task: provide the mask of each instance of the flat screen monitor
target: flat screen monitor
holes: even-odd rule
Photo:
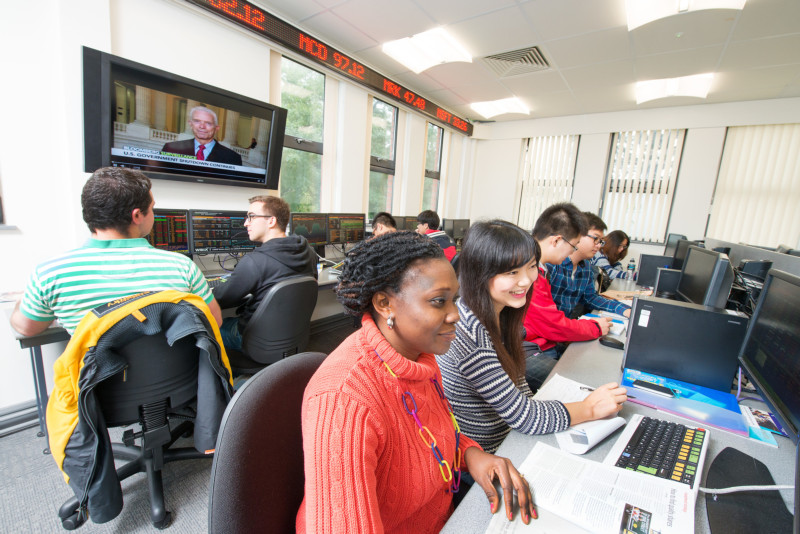
[[[306,238],[310,245],[315,246],[323,246],[328,244],[327,228],[328,226],[328,215],[323,213],[290,213],[290,232],[295,235],[300,235]]]
[[[466,219],[445,219],[442,221],[443,231],[453,239],[460,240],[464,238],[466,232],[470,225],[470,220]]]
[[[347,214],[329,213],[327,226],[328,230],[328,243],[333,244],[356,243],[364,240],[366,219],[364,214]]]
[[[401,229],[399,222],[397,229],[402,230],[417,231],[418,221],[416,216],[405,216],[405,224]]]
[[[688,238],[685,235],[671,233],[667,235],[665,248],[663,254],[665,256],[674,257],[676,247],[678,241],[682,239],[685,240]]]
[[[637,280],[638,285],[649,287],[655,287],[656,279],[658,272],[658,268],[670,268],[672,257],[664,255],[659,255],[641,254],[640,256]]]
[[[800,277],[772,269],[766,279],[759,300],[749,324],[738,360],[783,426],[790,439],[797,445],[800,435],[800,314]]]
[[[734,278],[734,273],[727,256],[718,252],[694,246],[690,246],[682,268],[677,290],[678,296],[684,301],[720,309],[725,309]]]
[[[682,269],[683,263],[687,255],[690,246],[698,246],[698,242],[681,239],[676,242],[675,252],[673,256],[672,267],[674,269]]]
[[[154,222],[153,227],[150,233],[146,238],[154,248],[177,252],[189,256],[192,249],[189,232],[189,218],[187,210],[178,210],[153,208]]]
[[[197,254],[235,253],[249,252],[259,245],[249,240],[247,230],[243,227],[247,212],[240,211],[190,210],[190,226],[193,252]]]
[[[85,172],[94,172],[98,167],[117,166],[141,170],[152,178],[278,189],[278,184],[287,112],[279,107],[112,55],[83,47],[84,127]]]

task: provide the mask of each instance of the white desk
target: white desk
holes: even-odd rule
[[[623,351],[602,346],[598,341],[572,343],[554,368],[552,372],[594,387],[620,379]],[[787,438],[777,436],[778,449],[733,434],[710,428],[710,443],[701,480],[704,481],[710,463],[723,448],[731,446],[758,459],[768,467],[777,484],[794,484],[795,461],[795,447]],[[462,534],[466,532],[475,533],[485,532],[491,518],[484,491],[476,484],[471,489],[444,527],[442,533]],[[515,466],[521,465],[536,442],[541,441],[558,448],[554,434],[539,436],[527,436],[512,430],[499,449],[496,454],[511,459]],[[650,414],[663,419],[678,421],[691,426],[692,422],[628,402],[619,414],[627,419],[634,413]],[[710,532],[706,515],[705,496],[699,493],[695,516],[695,533],[702,534]],[[585,455],[589,459],[602,462],[618,435],[619,430]],[[781,494],[789,509],[793,511],[793,491],[784,489]]]

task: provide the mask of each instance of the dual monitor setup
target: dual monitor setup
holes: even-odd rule
[[[318,247],[328,245],[352,243],[363,241],[365,237],[366,219],[364,214],[353,213],[349,214],[339,213],[302,213],[292,212],[290,216],[288,233],[305,237],[311,246]]]
[[[441,220],[441,230],[445,232],[450,237],[459,242],[464,238],[466,231],[470,225],[470,219],[450,219],[446,218]],[[418,220],[416,216],[392,216],[395,220],[397,230],[417,231]]]
[[[154,208],[154,223],[151,232],[146,238],[155,248],[182,253],[188,256],[208,254],[246,253],[260,245],[249,240],[244,224],[247,212],[238,211],[187,210]]]

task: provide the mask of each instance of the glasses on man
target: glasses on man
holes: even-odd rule
[[[576,252],[579,250],[578,247],[562,237],[563,240],[572,247],[575,252]]]
[[[603,246],[607,243],[606,242],[601,236],[594,236],[590,234],[585,235],[592,239],[595,244],[600,244],[598,245]]]
[[[266,215],[250,213],[247,213],[245,217],[248,222],[252,222],[254,218],[270,218],[274,216],[272,215]]]

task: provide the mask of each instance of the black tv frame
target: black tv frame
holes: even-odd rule
[[[132,73],[151,83],[142,85],[161,91],[169,87],[180,88],[166,91],[182,97],[191,97],[198,101],[270,120],[270,127],[266,155],[266,174],[262,183],[251,180],[194,175],[190,173],[178,174],[148,170],[144,171],[147,176],[152,178],[222,185],[278,189],[286,123],[287,109],[247,97],[197,81],[87,47],[83,47],[84,135],[84,162],[85,172],[94,172],[97,168],[111,166],[111,152],[114,136],[114,119],[112,112],[115,72]],[[159,87],[151,87],[153,81]]]

